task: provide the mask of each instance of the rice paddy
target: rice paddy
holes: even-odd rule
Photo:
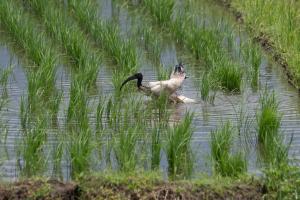
[[[44,176],[56,177],[65,180],[75,179],[88,172],[101,172],[108,170],[124,173],[131,173],[135,171],[159,171],[169,180],[194,179],[198,173],[205,173],[211,176],[237,177],[247,174],[259,176],[271,168],[279,168],[287,164],[297,165],[300,154],[299,150],[300,110],[298,106],[300,99],[297,90],[289,85],[280,69],[248,35],[235,25],[230,16],[223,12],[216,15],[210,14],[222,9],[206,1],[182,1],[168,0],[164,1],[148,0],[141,3],[128,1],[92,0],[83,1],[77,0],[59,1],[32,0],[26,1],[0,1],[0,8],[0,40],[1,134],[0,151],[2,156],[0,171],[2,180],[13,180],[21,177]],[[120,92],[121,83],[131,74],[142,71],[145,81],[168,79],[175,65],[183,62],[188,76],[179,92],[190,98],[196,99],[196,103],[171,105],[166,94],[154,99],[147,97],[136,91],[134,82],[129,84]]]

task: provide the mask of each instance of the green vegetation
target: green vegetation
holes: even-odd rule
[[[107,21],[101,20],[98,3],[92,0],[81,1],[75,0],[62,1],[32,0],[25,2],[21,1],[0,1],[0,25],[7,35],[7,39],[17,46],[11,50],[21,50],[20,54],[24,53],[23,63],[27,66],[25,72],[28,91],[24,90],[19,105],[17,125],[11,126],[21,134],[9,135],[17,143],[17,157],[10,160],[17,159],[18,171],[23,176],[29,177],[48,174],[65,179],[72,179],[78,183],[68,195],[74,195],[74,199],[105,198],[118,198],[123,199],[148,197],[161,199],[192,198],[234,199],[236,197],[244,199],[275,198],[295,198],[299,193],[299,168],[290,166],[289,148],[292,144],[286,141],[281,129],[281,115],[275,93],[270,93],[266,90],[261,95],[258,108],[253,100],[260,93],[259,75],[262,58],[261,49],[252,41],[246,40],[222,19],[212,20],[207,18],[198,7],[202,1],[147,0],[130,4],[122,4],[121,0],[112,1],[112,19]],[[133,88],[126,87],[121,93],[119,89],[124,79],[136,71],[141,64],[146,81],[168,79],[173,68],[170,64],[184,59],[191,79],[188,83],[195,81],[200,89],[202,100],[213,103],[218,89],[229,93],[218,93],[217,106],[206,104],[200,105],[219,117],[218,112],[232,114],[227,105],[231,102],[236,113],[235,104],[248,95],[248,86],[252,86],[251,101],[242,101],[258,109],[256,116],[256,124],[250,122],[253,112],[245,112],[243,106],[232,124],[228,122],[218,127],[213,127],[220,119],[208,121],[199,112],[199,106],[202,102],[186,105],[171,105],[168,95],[163,93],[158,97],[151,98],[133,92]],[[40,181],[33,192],[26,193],[24,198],[54,198],[55,181]],[[253,162],[248,150],[255,150],[254,158],[259,157],[256,170],[262,170],[263,176],[258,179],[259,183],[247,174],[248,162]],[[0,83],[3,100],[7,95],[8,81],[12,68],[1,70]],[[99,66],[99,51],[105,55],[107,79],[102,79],[98,76]],[[210,144],[204,145],[209,151],[206,156],[210,162],[197,157],[199,141]],[[6,108],[1,102],[1,113],[14,111],[14,102]],[[58,62],[66,63],[73,67],[70,71],[66,66],[62,66],[62,71],[55,69]],[[199,166],[207,166],[210,175],[200,174]],[[200,126],[204,128],[199,135],[194,129]],[[0,120],[0,127],[11,127]],[[188,85],[185,91],[194,90],[193,86]],[[204,133],[210,132],[210,143]],[[87,176],[91,173],[98,171],[102,174]],[[155,69],[154,73],[148,73],[149,69]],[[62,74],[61,81],[55,77]],[[59,84],[64,93],[58,91]],[[168,175],[164,180],[161,174]],[[131,29],[123,32],[124,27]],[[65,185],[59,182],[59,188]]]
[[[88,41],[84,36],[81,30],[75,25],[70,23],[66,15],[63,14],[63,10],[52,2],[44,0],[32,0],[28,2],[34,11],[39,15],[47,30],[52,37],[59,42],[67,54],[70,58],[76,70],[83,74],[84,74],[81,78],[85,79],[84,82],[89,87],[95,84],[99,68],[99,59],[92,50],[92,48]]]
[[[69,0],[69,8],[72,12],[73,15],[79,23],[82,28],[88,33],[89,33],[99,47],[100,46],[108,54],[119,67],[122,71],[127,73],[124,75],[130,75],[137,70],[137,60],[136,49],[133,43],[133,41],[129,40],[122,39],[119,34],[119,30],[113,23],[101,21],[97,16],[96,8],[92,1],[88,0],[87,1],[73,0]]]
[[[236,133],[233,127],[232,127],[228,121],[226,124],[211,133],[211,153],[213,161],[214,169],[215,173],[219,174],[222,176],[230,176],[234,177],[246,172],[247,170],[247,161],[244,153],[240,152],[232,153],[233,149],[233,141]]]
[[[288,69],[291,73],[294,85],[299,88],[300,87],[299,48],[300,43],[298,26],[299,22],[298,16],[300,5],[297,1],[263,0],[259,0],[255,1],[249,0],[242,1],[238,0],[230,0],[231,6],[236,10],[242,14],[242,17],[252,36],[264,41],[273,48],[275,59],[279,59],[279,62],[283,62],[279,58],[280,55],[288,65]]]
[[[174,179],[179,178],[186,178],[190,176],[192,172],[193,168],[193,164],[191,148],[192,131],[191,127],[192,123],[193,115],[194,114],[186,113],[185,117],[182,122],[169,129],[167,134],[168,140],[167,138],[166,150],[168,162],[168,169],[170,177]]]

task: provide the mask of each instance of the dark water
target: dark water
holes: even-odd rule
[[[210,158],[210,134],[218,125],[228,120],[235,124],[237,123],[239,110],[243,107],[253,122],[250,133],[247,137],[250,141],[255,142],[255,114],[258,110],[260,90],[254,92],[248,84],[244,84],[244,88],[242,93],[238,95],[230,95],[219,91],[213,104],[203,102],[200,98],[200,76],[195,75],[203,72],[204,66],[199,62],[193,59],[190,53],[177,46],[174,41],[166,40],[163,45],[160,61],[166,69],[173,66],[182,60],[186,63],[186,70],[190,77],[185,82],[180,92],[184,95],[190,98],[196,99],[199,103],[191,104],[181,104],[172,107],[172,112],[171,121],[178,121],[182,118],[187,110],[193,111],[195,115],[193,122],[194,130],[192,145],[196,160],[195,172],[206,172],[210,173],[211,169]],[[13,65],[14,69],[9,81],[8,88],[8,95],[9,102],[1,112],[1,123],[6,126],[0,131],[0,153],[1,157],[0,164],[0,176],[5,180],[14,180],[19,176],[18,163],[22,163],[22,158],[18,157],[16,151],[21,135],[19,112],[21,96],[25,96],[27,92],[27,80],[25,71],[27,67],[22,58],[16,54],[8,43],[1,39],[0,48],[0,65],[3,68]],[[281,68],[272,62],[267,56],[263,55],[259,78],[261,86],[265,86],[269,89],[275,91],[279,104],[279,109],[282,114],[282,119],[281,130],[287,140],[293,135],[293,140],[289,154],[291,159],[300,159],[300,96],[296,89],[289,85]],[[134,29],[134,22],[141,17],[133,13],[125,8],[117,6],[110,0],[100,0],[99,10],[101,19],[115,21],[119,24],[123,37],[130,35],[130,30]],[[66,116],[66,110],[69,100],[69,94],[71,82],[71,72],[63,65],[59,65],[57,72],[57,78],[56,87],[63,92],[63,100],[60,106],[59,116],[59,127],[63,129]],[[216,6],[203,3],[200,7],[194,10],[199,16],[199,23],[213,24],[212,21],[218,21],[222,24],[233,24],[232,19],[224,13],[222,9]],[[113,86],[111,78],[112,73],[109,66],[103,65],[98,75],[97,84],[97,91],[89,96],[90,107],[94,109],[97,105],[98,96],[102,93],[108,95],[113,94]],[[140,71],[144,74],[145,80],[157,80],[157,74],[155,70],[155,65],[145,54],[141,47],[139,54],[139,59]],[[250,145],[248,155],[249,173],[260,173],[260,165],[257,161],[256,151],[254,145]],[[60,130],[54,128],[46,131],[49,134],[46,146],[46,154],[51,151],[57,142],[58,138],[56,136]],[[238,53],[239,43],[243,40],[248,38],[244,33],[239,33],[238,27],[232,28],[231,26],[235,43],[233,51]],[[62,163],[62,176],[66,179],[70,179],[70,161],[68,156],[63,156]],[[168,165],[164,154],[162,156],[161,169],[166,170]],[[45,173],[52,176],[51,168],[52,164],[50,160],[48,168]],[[91,123],[95,122],[94,115],[91,113]],[[100,169],[105,166],[96,166]],[[235,52],[234,56],[238,57]]]

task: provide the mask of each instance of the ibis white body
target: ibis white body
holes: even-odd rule
[[[182,85],[184,81],[187,77],[182,64],[178,64],[180,65],[176,65],[174,71],[171,75],[169,80],[157,81],[147,82],[146,84],[142,84],[143,76],[140,72],[126,79],[122,84],[120,90],[121,90],[124,85],[129,81],[136,79],[137,79],[137,85],[138,89],[144,93],[149,96],[154,96],[158,97],[162,94],[166,94],[169,95],[169,98],[172,102],[177,103],[191,103],[195,102],[195,100],[185,97],[181,95],[177,95],[176,92]]]

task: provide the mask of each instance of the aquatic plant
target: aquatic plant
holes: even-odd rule
[[[211,154],[214,168],[214,172],[223,176],[229,176],[234,177],[247,171],[247,162],[244,153],[240,152],[232,153],[231,154],[235,130],[228,121],[226,124],[215,130],[211,132]]]
[[[298,25],[299,21],[298,16],[298,10],[299,6],[297,1],[276,1],[276,3],[272,0],[256,0],[258,1],[247,0],[243,1],[233,0],[231,3],[232,7],[242,14],[244,22],[252,37],[257,39],[259,41],[263,41],[265,47],[272,49],[272,54],[276,60],[287,63],[288,67],[294,78],[293,83],[299,88],[299,79],[300,75],[299,64],[299,34]]]
[[[271,139],[278,136],[281,120],[281,116],[279,112],[278,111],[278,105],[277,100],[276,100],[274,91],[270,93],[269,93],[266,88],[262,93],[260,97],[260,110],[257,114],[258,134],[258,142],[265,144],[269,144],[267,143],[272,141],[269,140]]]
[[[70,142],[69,141],[68,148],[68,152],[70,153],[71,163],[72,173],[73,177],[75,177],[81,173],[86,171],[89,170],[91,155],[92,150],[94,146],[92,145],[91,130],[88,128],[83,129],[83,128],[79,130],[73,130],[68,134]]]
[[[52,2],[44,0],[31,0],[27,2],[34,11],[40,16],[41,16],[40,20],[44,23],[46,28],[48,32],[53,38],[59,42],[71,60],[75,67],[75,69],[81,73],[85,74],[85,84],[89,87],[95,83],[97,76],[99,68],[99,57],[93,52],[90,44],[80,29],[74,23],[70,23],[68,18],[62,13],[64,13],[62,9]]]
[[[18,4],[8,1],[10,2],[3,2],[0,4],[1,14],[0,13],[1,20],[1,24],[5,29],[12,37],[15,43],[19,45],[26,54],[33,62],[37,67],[33,76],[34,76],[35,86],[29,87],[29,92],[36,93],[44,93],[40,96],[48,97],[51,93],[55,92],[55,74],[56,68],[55,64],[56,60],[56,56],[50,47],[47,39],[45,39],[45,35],[42,32],[35,30],[35,26],[32,20],[26,15]]]
[[[192,172],[193,168],[193,158],[191,150],[191,141],[193,132],[192,128],[192,124],[193,114],[187,112],[184,117],[183,121],[177,124],[173,128],[169,128],[167,131],[166,152],[168,164],[168,171],[171,178],[175,179],[180,177],[186,178],[190,176]]]
[[[137,162],[137,151],[136,153],[137,144],[139,133],[142,129],[139,128],[141,127],[135,126],[127,129],[121,130],[118,134],[118,136],[114,139],[118,139],[115,141],[114,150],[119,170],[124,171],[132,171],[135,169]]]
[[[31,176],[41,174],[42,170],[43,170],[46,163],[45,157],[43,149],[45,143],[47,139],[46,134],[46,128],[45,130],[46,124],[46,120],[41,117],[31,124],[25,129],[23,131],[23,136],[19,151],[20,156],[22,156],[23,161],[24,159],[24,164],[21,168],[22,175],[27,176]]]
[[[242,75],[243,75],[242,71],[240,67],[233,64],[234,63],[227,62],[224,60],[223,59],[224,62],[220,65],[213,68],[211,73],[214,79],[221,88],[230,92],[240,92],[242,83]]]
[[[157,0],[144,0],[142,3],[147,9],[153,15],[156,22],[160,25],[167,26],[169,25],[171,20],[172,20],[173,9],[175,5],[175,1],[173,0],[161,0],[163,1]]]
[[[136,48],[133,41],[129,39],[123,39],[119,34],[119,29],[113,23],[101,21],[98,17],[97,13],[95,9],[94,2],[91,1],[69,0],[69,8],[72,12],[72,14],[87,33],[89,33],[96,43],[98,45],[107,53],[120,68],[124,72],[128,75],[136,71],[137,61]]]

